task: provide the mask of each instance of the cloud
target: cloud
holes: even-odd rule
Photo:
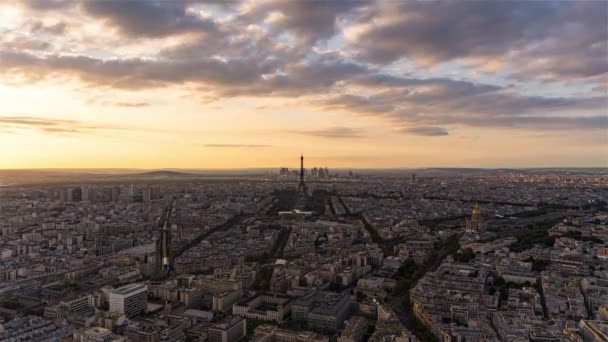
[[[410,127],[398,129],[398,131],[404,133],[413,135],[426,136],[446,136],[449,134],[447,129],[441,127],[425,126],[420,126],[416,127]]]
[[[22,51],[45,51],[50,49],[54,46],[52,44],[46,41],[40,39],[27,37],[18,37],[10,38],[6,37],[6,38],[0,40],[0,42],[4,48]]]
[[[249,84],[260,79],[261,75],[265,72],[264,65],[257,65],[246,60],[238,60],[224,61],[213,58],[202,59],[194,61],[148,60],[140,58],[110,59],[106,60],[84,56],[55,55],[39,56],[24,52],[0,51],[0,66],[7,72],[22,74],[27,76],[48,77],[57,77],[59,73],[73,75],[88,83],[126,89],[139,89],[165,86],[169,84],[182,84],[190,82],[197,82],[209,84],[228,85]]]
[[[376,97],[368,97],[349,94],[340,94],[318,101],[326,110],[333,110],[338,109],[366,113],[385,113],[390,112],[395,108],[389,101],[383,101]]]
[[[597,114],[605,111],[608,101],[602,92],[608,72],[606,29],[606,2],[513,1],[509,2],[309,1],[272,0],[223,4],[218,2],[137,0],[131,1],[48,1],[24,0],[26,14],[38,19],[20,27],[24,32],[7,34],[0,47],[0,74],[3,80],[58,81],[74,78],[89,86],[110,88],[116,91],[171,87],[186,89],[202,101],[221,101],[233,97],[258,98],[278,97],[301,98],[301,103],[322,109],[380,118],[410,134],[441,135],[458,126],[544,130],[593,130],[606,124]],[[293,130],[292,133],[327,138],[357,138],[362,133],[342,126],[318,130]],[[578,86],[596,91],[584,96],[559,89]],[[117,102],[105,104],[123,107],[145,107],[147,102]],[[471,75],[481,70],[501,71],[471,82]],[[551,82],[546,88],[526,83],[530,80]],[[412,63],[415,74],[406,74]],[[89,39],[95,33],[105,39]]]
[[[0,65],[4,73],[24,76],[35,79],[72,75],[88,83],[116,88],[131,89],[155,88],[178,84],[195,84],[202,90],[208,90],[216,95],[229,97],[253,95],[270,96],[298,96],[326,91],[337,83],[368,72],[366,67],[358,64],[327,57],[311,62],[301,62],[282,65],[274,60],[250,58],[245,57],[226,60],[216,58],[180,59],[163,59],[151,60],[142,58],[102,59],[85,56],[51,55],[41,56],[22,51],[0,51]]]
[[[209,148],[262,148],[271,147],[271,145],[257,144],[205,144],[202,146]]]
[[[117,28],[123,34],[130,37],[163,37],[171,35],[187,33],[217,33],[217,27],[214,21],[200,16],[188,10],[190,2],[186,1],[133,0],[129,1],[115,0],[104,0],[102,1],[85,1],[83,5],[85,12],[93,17],[102,19],[109,26]]]
[[[456,60],[467,60],[484,65],[489,62],[503,61],[506,66],[512,61],[514,67],[520,71],[519,76],[528,78],[542,75],[554,77],[583,78],[608,72],[605,56],[607,45],[606,30],[608,3],[601,1],[575,2],[547,1],[511,1],[507,2],[493,1],[439,1],[435,2],[391,1],[379,3],[369,7],[367,16],[346,29],[346,35],[349,45],[362,60],[378,64],[388,64],[405,57],[422,65],[429,66]]]
[[[29,30],[34,33],[42,33],[47,34],[60,35],[65,33],[68,26],[65,22],[61,21],[56,22],[52,24],[48,24],[41,21],[33,21],[27,24],[29,26]]]
[[[294,34],[296,38],[305,44],[313,44],[319,40],[327,40],[334,36],[337,32],[337,23],[340,16],[344,15],[353,10],[366,4],[365,1],[323,1],[319,0],[305,1],[277,0],[263,1],[256,2],[242,15],[241,19],[247,22],[256,21],[264,21],[264,23],[272,27],[276,35],[286,31]]]
[[[40,78],[73,75],[88,83],[116,88],[137,89],[182,84],[194,85],[209,92],[216,99],[240,96],[310,96],[312,103],[328,110],[342,110],[365,115],[373,115],[395,121],[400,125],[442,126],[447,124],[476,125],[482,123],[494,127],[515,127],[510,121],[522,117],[551,117],[564,112],[598,111],[607,107],[608,101],[605,97],[549,97],[520,95],[513,88],[445,78],[434,78],[424,79],[389,75],[375,72],[363,65],[339,60],[332,56],[321,56],[316,60],[280,66],[271,62],[237,59],[224,61],[219,59],[149,60],[140,58],[103,60],[90,57],[55,55],[41,57],[25,52],[0,52],[0,67],[8,74],[20,74],[33,78]],[[323,137],[354,137],[356,133],[343,130],[302,132],[311,135]],[[350,87],[365,87],[367,96],[348,93]],[[144,103],[116,103],[125,106],[143,106]],[[586,128],[582,120],[572,120],[573,128],[579,123]]]
[[[504,128],[543,129],[543,123],[549,129],[594,129],[594,125],[590,125],[585,117],[592,117],[581,113],[601,111],[608,106],[608,99],[602,96],[588,97],[550,97],[522,95],[509,85],[504,87],[466,81],[442,78],[420,79],[369,73],[351,79],[347,83],[359,87],[364,87],[365,96],[346,93],[326,96],[317,102],[323,108],[329,110],[339,109],[368,116],[375,116],[392,120],[396,125],[428,127],[451,125]],[[406,133],[431,133],[440,134],[444,131],[416,129]],[[562,116],[574,118],[565,125]],[[596,127],[602,127],[600,119]],[[556,124],[551,124],[551,119],[555,119]]]
[[[289,132],[296,134],[318,137],[327,138],[336,138],[340,139],[347,138],[359,138],[364,137],[359,130],[347,127],[341,127],[337,126],[324,129],[314,130],[292,130]]]
[[[11,131],[25,129],[33,129],[52,134],[72,134],[91,133],[95,131],[106,130],[121,130],[126,128],[121,126],[82,122],[82,121],[29,116],[0,116],[0,129]]]
[[[59,10],[74,6],[76,2],[72,0],[21,0],[19,3],[30,9],[38,11],[50,11]]]
[[[146,107],[150,106],[150,103],[146,102],[107,102],[104,104],[120,107],[135,108],[139,108]]]
[[[595,130],[604,131],[608,129],[608,115],[578,116],[558,116],[552,115],[550,116],[510,116],[487,118],[481,118],[478,120],[460,119],[459,117],[458,122],[465,122],[471,126],[495,126],[513,128],[536,130],[563,130],[567,131],[578,130],[582,130],[586,131]]]

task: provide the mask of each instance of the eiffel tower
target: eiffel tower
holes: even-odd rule
[[[303,159],[304,161],[303,154],[301,156],[301,164],[300,175],[300,179],[297,190],[299,193],[302,192],[307,196],[308,192],[308,189],[306,184],[304,180],[304,164]]]

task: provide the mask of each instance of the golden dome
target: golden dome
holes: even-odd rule
[[[478,203],[476,203],[473,209],[472,214],[475,215],[475,214],[479,215],[480,213],[480,207]]]

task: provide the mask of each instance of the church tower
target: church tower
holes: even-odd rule
[[[486,227],[486,225],[481,216],[481,212],[480,207],[478,203],[476,203],[472,211],[471,218],[466,220],[466,229],[467,231],[476,232],[481,232],[485,231]]]

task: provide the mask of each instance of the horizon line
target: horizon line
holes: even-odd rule
[[[118,168],[106,167],[63,167],[47,168],[43,167],[23,168],[0,168],[0,172],[5,171],[36,171],[89,170],[126,170],[159,171],[186,170],[217,171],[259,170],[268,170],[279,169],[288,166],[277,166],[273,167],[243,167],[233,168],[229,167],[221,168],[178,167],[122,167]],[[418,170],[441,169],[469,169],[492,170],[511,169],[509,170],[528,169],[608,169],[608,166],[517,166],[499,166],[495,167],[473,166],[435,166],[413,167],[332,167],[327,166],[328,169],[339,170]],[[290,168],[299,169],[299,167],[287,167]]]

